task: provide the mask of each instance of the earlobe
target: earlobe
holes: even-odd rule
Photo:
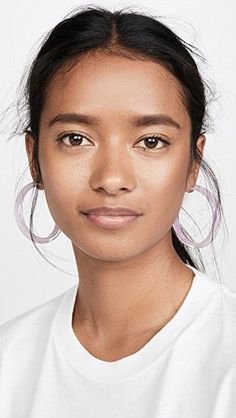
[[[193,164],[189,174],[187,184],[186,191],[190,193],[193,192],[195,184],[196,184],[199,171],[200,167],[199,163],[197,163],[196,160]],[[206,144],[206,138],[203,134],[198,137],[197,144],[196,144],[201,154],[202,156],[204,152],[205,142]]]
[[[194,187],[197,181],[197,179],[200,167],[198,163],[196,162],[194,162],[191,170],[189,174],[188,179],[186,191],[189,192],[189,193],[194,191]]]
[[[32,178],[36,183],[36,177],[35,170],[32,164],[33,157],[34,139],[31,133],[27,131],[25,135],[25,146],[27,154],[28,162],[29,162],[29,166],[31,173]]]

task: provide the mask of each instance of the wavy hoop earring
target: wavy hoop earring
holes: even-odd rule
[[[31,182],[22,188],[18,194],[16,198],[15,205],[15,218],[18,226],[23,234],[30,240],[31,240],[30,230],[29,229],[26,224],[24,220],[23,211],[23,204],[25,197],[29,190],[33,188],[34,187],[36,183],[35,182]],[[51,233],[48,237],[40,237],[32,233],[35,242],[40,243],[46,243],[50,242],[55,239],[59,235],[61,231],[56,224],[55,224],[54,228]],[[37,200],[37,196],[36,194],[36,198]]]
[[[203,194],[207,199],[211,207],[212,212],[213,216],[212,228],[207,236],[204,240],[200,242],[196,242],[188,238],[184,232],[184,231],[180,224],[179,219],[179,214],[173,226],[176,234],[180,241],[189,246],[192,246],[196,248],[201,248],[206,246],[210,244],[215,238],[219,230],[220,224],[220,215],[218,202],[216,196],[205,187],[198,185],[194,185],[193,189]]]

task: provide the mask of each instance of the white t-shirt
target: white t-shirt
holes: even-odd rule
[[[236,418],[236,292],[191,267],[195,274],[192,285],[182,305],[173,318],[144,346],[138,351],[117,361],[108,362],[98,359],[85,349],[73,332],[72,323],[72,315],[78,284],[57,297],[10,320],[0,326],[0,418],[191,418]]]

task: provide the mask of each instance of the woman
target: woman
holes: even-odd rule
[[[28,119],[25,129],[25,144],[33,182],[25,186],[16,198],[16,219],[21,230],[34,244],[51,242],[62,231],[71,241],[78,271],[79,283],[50,301],[16,317],[1,326],[0,415],[5,418],[81,417],[177,418],[231,418],[236,415],[235,385],[236,381],[235,327],[236,311],[235,292],[207,276],[189,253],[188,247],[202,248],[213,241],[218,231],[222,214],[219,188],[213,172],[204,160],[206,103],[205,86],[188,46],[166,26],[153,17],[131,12],[119,11],[111,12],[103,8],[87,7],[62,21],[49,33],[31,67],[26,87]],[[206,197],[212,211],[212,228],[201,242],[194,242],[180,224],[179,214],[185,193],[194,192]],[[39,189],[44,190],[50,212],[55,222],[54,230],[48,237],[42,238],[33,233],[33,214]],[[29,230],[22,216],[22,208],[25,195],[33,186],[35,190]],[[211,182],[213,191],[197,184],[200,167]]]

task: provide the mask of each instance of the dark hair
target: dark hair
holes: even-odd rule
[[[210,187],[217,197],[221,220],[223,219],[223,213],[219,186],[215,174],[196,146],[199,135],[205,133],[207,128],[207,109],[206,89],[210,92],[210,88],[202,78],[192,54],[204,62],[204,59],[197,48],[184,41],[169,28],[154,16],[144,14],[123,9],[112,12],[104,8],[91,6],[86,6],[75,10],[51,30],[45,38],[39,51],[30,68],[24,90],[24,100],[22,109],[26,110],[22,133],[30,132],[34,139],[34,147],[33,158],[30,163],[35,167],[38,174],[38,183],[41,179],[40,165],[38,158],[39,123],[46,96],[55,75],[59,70],[67,71],[84,55],[98,51],[124,56],[130,59],[138,59],[151,60],[160,64],[168,70],[179,82],[182,88],[182,96],[191,120],[191,150],[190,165],[195,160],[200,164]],[[171,230],[174,248],[183,262],[205,272],[205,268],[199,250],[195,250],[198,261],[190,251],[177,237],[172,226]],[[36,199],[34,198],[31,208],[30,225],[31,237],[37,250],[32,234],[33,216]]]

